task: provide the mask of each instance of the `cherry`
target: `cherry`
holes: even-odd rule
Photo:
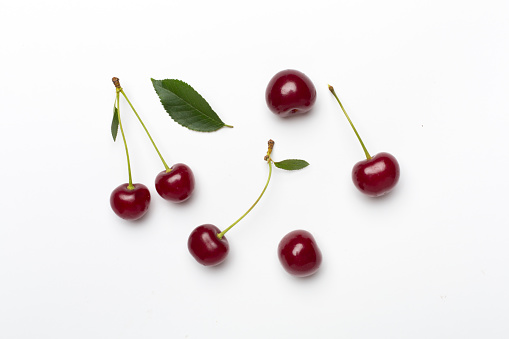
[[[336,99],[355,133],[366,155],[366,160],[360,161],[354,165],[352,172],[352,179],[354,184],[360,192],[372,197],[377,197],[386,194],[393,189],[399,180],[400,174],[400,170],[399,165],[395,157],[388,153],[384,152],[377,154],[372,157],[368,152],[363,142],[335,92],[333,87],[329,84],[329,89]]]
[[[219,228],[211,224],[204,224],[194,229],[190,235],[188,241],[188,248],[191,254],[195,259],[199,263],[206,266],[214,266],[220,264],[225,260],[229,250],[229,244],[227,240],[224,236],[220,238],[218,236],[221,232]]]
[[[385,152],[382,152],[377,154],[368,160],[362,160],[355,164],[352,173],[352,177],[354,184],[359,190],[367,195],[375,197],[389,192],[396,184],[399,178],[400,172],[396,158],[390,154]]]
[[[167,200],[177,203],[185,201],[190,197],[194,189],[195,183],[194,175],[190,168],[187,165],[179,163],[172,166],[169,171],[163,171],[158,174],[155,180],[155,187],[160,196]]]
[[[288,69],[280,72],[273,76],[266,89],[266,101],[269,108],[272,112],[282,117],[287,117],[305,113],[311,110],[316,100],[316,90],[310,79],[303,73],[296,70]]]
[[[278,245],[278,257],[284,269],[290,274],[299,277],[304,277],[312,275],[319,269],[322,261],[322,255],[312,234],[304,230],[296,230],[285,235]]]
[[[234,226],[244,218],[256,205],[258,203],[265,192],[269,184],[272,172],[272,160],[270,157],[275,141],[269,140],[268,145],[268,151],[265,159],[269,166],[269,175],[265,186],[257,200],[254,203],[244,214],[231,225],[221,232],[216,226],[209,224],[199,226],[193,230],[188,240],[188,249],[192,256],[200,263],[207,266],[210,265],[216,265],[224,261],[228,252],[228,243],[224,237],[225,233],[229,231]],[[224,248],[221,246],[226,246],[226,250],[221,250],[218,248]]]
[[[116,117],[118,120],[118,125],[120,128],[124,144],[126,154],[128,170],[129,182],[121,185],[114,189],[110,196],[110,205],[114,212],[121,218],[129,220],[135,220],[141,218],[147,212],[150,202],[150,193],[146,186],[138,183],[133,185],[131,171],[129,153],[120,115],[119,94],[122,91],[118,82],[118,78],[113,78],[113,82],[117,88],[116,92],[115,109]]]
[[[141,218],[147,212],[150,201],[150,193],[148,189],[145,185],[139,183],[133,184],[131,188],[127,182],[114,189],[110,196],[110,205],[114,212],[120,217],[127,220],[135,220]]]

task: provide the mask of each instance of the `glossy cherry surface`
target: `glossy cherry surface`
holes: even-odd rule
[[[388,153],[384,152],[377,154],[370,159],[361,161],[355,164],[352,171],[352,179],[355,186],[363,193],[370,196],[375,197],[383,195],[387,193],[395,187],[400,177],[400,170],[399,165],[395,157]]]
[[[145,185],[138,183],[134,184],[133,190],[128,188],[129,183],[125,183],[114,189],[110,196],[110,205],[114,212],[120,217],[127,220],[135,220],[141,218],[148,210],[150,202],[150,193],[148,189]]]
[[[282,117],[287,117],[308,112],[313,106],[316,100],[316,90],[311,80],[303,73],[296,70],[289,69],[277,73],[270,81],[266,89],[266,101],[269,108],[272,112]]]
[[[302,230],[296,230],[287,234],[280,242],[278,248],[278,253],[279,259],[284,269],[290,274],[299,277],[305,277],[314,274],[320,267],[322,260],[322,255],[313,236],[308,231]]]
[[[227,239],[223,236],[220,240],[217,234],[221,233],[220,229],[214,225],[210,224],[205,224],[200,226],[199,226],[193,230],[188,239],[188,249],[191,254],[196,260],[199,263],[206,266],[214,266],[219,264],[225,260],[229,250],[229,245]]]
[[[186,164],[179,163],[172,166],[170,172],[163,171],[158,174],[155,180],[155,187],[160,196],[167,200],[177,203],[185,201],[189,198],[194,190],[195,184],[195,180],[193,172]]]

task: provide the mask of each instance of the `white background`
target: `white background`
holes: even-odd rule
[[[509,224],[507,220],[509,97],[509,2],[501,1],[373,1],[94,1],[3,1],[0,6],[0,164],[0,338],[15,338],[501,338],[509,338]],[[118,76],[125,91],[146,124],[168,163],[186,162],[196,175],[196,190],[191,200],[178,206],[165,201],[156,194],[152,181],[163,167],[140,125],[123,100],[121,110],[131,156],[134,181],[146,184],[153,194],[149,213],[137,223],[121,220],[110,210],[109,195],[116,186],[128,181],[123,143],[111,141],[110,128],[115,91],[110,78]],[[275,170],[267,192],[253,211],[227,234],[231,251],[224,265],[211,269],[197,264],[187,251],[187,237],[193,228],[207,222],[226,228],[251,206],[265,184],[268,168],[263,159],[268,138],[276,140],[273,159],[302,158],[312,165],[297,173]],[[172,121],[159,102],[149,79],[177,78],[188,82],[205,97],[221,118],[235,127],[207,134],[190,131]],[[365,155],[326,84],[333,85],[372,155],[385,150],[396,156],[401,167],[401,181],[391,194],[378,200],[362,196],[351,183],[351,167]],[[317,88],[317,106],[305,116],[282,120],[267,109],[264,98],[265,86],[275,73],[290,67],[308,74]],[[306,229],[314,235],[325,257],[320,272],[308,279],[291,278],[280,266],[275,252],[280,238],[293,229]]]

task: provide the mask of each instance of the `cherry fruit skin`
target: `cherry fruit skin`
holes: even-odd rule
[[[221,232],[219,228],[211,224],[205,224],[195,228],[190,235],[188,241],[188,250],[197,262],[205,266],[214,266],[223,262],[228,254],[229,250],[229,244],[224,235],[220,240],[217,235]]]
[[[280,242],[278,248],[278,253],[279,259],[283,267],[288,273],[297,277],[305,277],[314,274],[320,267],[322,260],[322,255],[312,234],[304,230],[296,230],[287,234]]]
[[[316,90],[311,80],[303,73],[296,70],[288,69],[280,72],[273,76],[266,89],[266,102],[270,110],[274,113],[282,117],[288,117],[305,113],[311,110],[316,100]]]
[[[371,159],[360,161],[354,165],[352,172],[352,180],[357,189],[368,196],[375,197],[383,195],[387,193],[395,187],[400,177],[400,167],[395,157],[388,153],[384,152],[375,155]]]
[[[133,184],[134,188],[129,190],[127,182],[114,189],[110,196],[110,204],[114,212],[120,217],[127,220],[135,220],[141,218],[148,210],[151,197],[148,188],[144,185],[139,183]]]
[[[155,180],[155,186],[156,190],[163,199],[178,203],[185,201],[189,198],[194,190],[195,184],[195,180],[193,172],[186,164],[179,163],[172,166],[170,172],[163,171],[158,174]]]

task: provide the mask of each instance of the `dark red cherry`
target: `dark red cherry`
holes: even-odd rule
[[[383,152],[377,154],[370,159],[360,161],[353,166],[352,175],[352,179],[355,186],[364,194],[374,197],[383,195],[387,193],[395,187],[399,179],[400,173],[399,165],[395,157],[388,153]]]
[[[266,101],[269,108],[272,112],[282,117],[287,117],[308,112],[313,106],[316,100],[316,90],[311,80],[302,72],[295,70],[288,69],[277,73],[270,81],[266,89]]]
[[[194,174],[188,166],[181,163],[179,163],[172,166],[170,172],[163,171],[158,174],[155,180],[155,187],[160,196],[167,200],[177,203],[183,202],[189,198],[194,190],[195,184]]]
[[[290,274],[299,277],[305,277],[314,274],[320,266],[322,261],[322,255],[313,236],[308,232],[304,230],[296,230],[287,234],[280,242],[278,248],[278,253],[279,259],[284,269]]]
[[[222,232],[215,225],[209,224],[204,224],[194,229],[190,235],[188,241],[188,249],[191,254],[196,260],[199,263],[206,266],[214,266],[219,264],[224,261],[229,251],[229,245],[227,240],[224,236],[219,240],[218,234]]]
[[[371,157],[367,149],[337,95],[333,87],[330,84],[328,87],[340,106],[342,110],[358,139],[365,153],[366,159],[358,162],[354,165],[352,172],[352,179],[355,186],[363,193],[372,197],[377,197],[386,194],[395,187],[399,179],[400,173],[399,165],[395,157],[388,153],[383,152]]]
[[[110,196],[110,204],[114,212],[120,217],[127,220],[135,220],[141,218],[147,212],[150,201],[150,193],[148,189],[145,185],[138,183],[134,184],[132,189],[128,188],[129,184],[125,183],[114,189]]]

